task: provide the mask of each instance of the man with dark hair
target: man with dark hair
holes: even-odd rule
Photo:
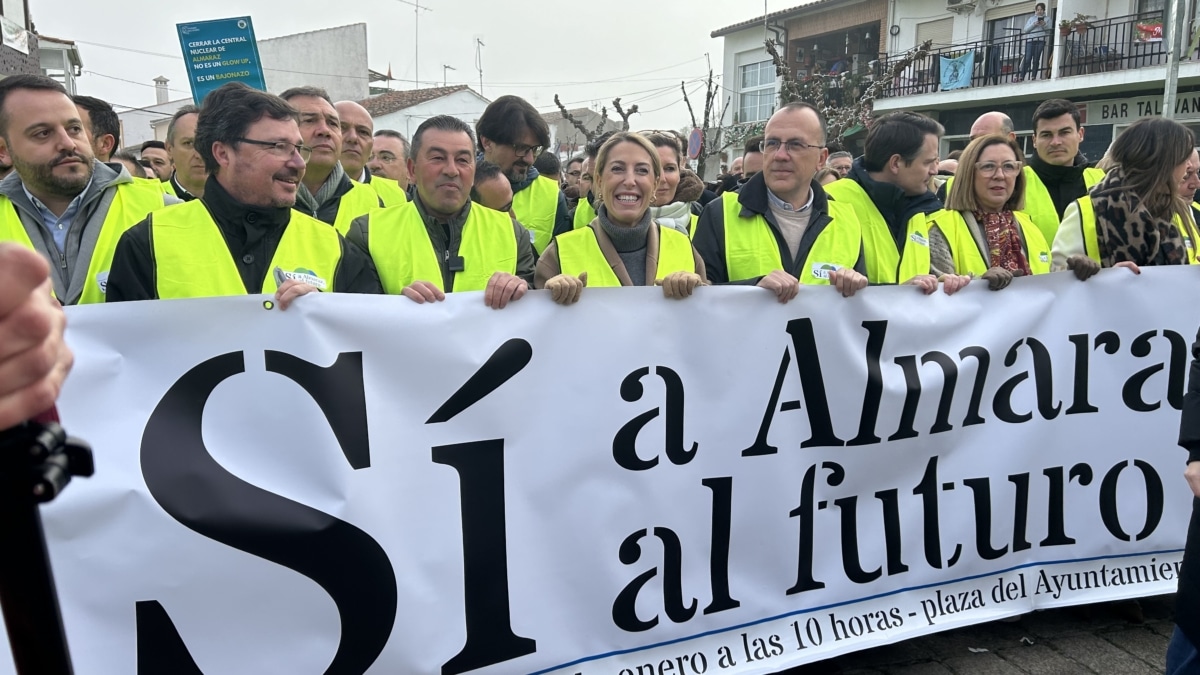
[[[353,221],[348,239],[369,251],[377,266],[386,293],[401,294],[418,303],[442,301],[448,292],[484,291],[483,302],[497,310],[524,296],[534,275],[534,257],[530,233],[508,214],[473,205],[470,199],[476,165],[475,142],[469,126],[455,117],[440,115],[425,120],[413,135],[409,168],[415,187],[411,203],[377,210]]]
[[[341,120],[328,95],[322,88],[305,86],[287,89],[279,96],[299,112],[299,127],[305,144],[311,148],[311,156],[307,159],[304,177],[296,198],[296,209],[332,225],[342,234],[346,234],[353,219],[383,205],[374,190],[351,179],[341,164],[342,142]]]
[[[100,99],[88,96],[78,95],[72,97],[81,118],[90,135],[94,157],[101,162],[109,162],[114,154],[120,147],[120,121],[115,111],[109,103]]]
[[[615,133],[610,131],[602,134],[585,145],[583,162],[581,166],[580,193],[575,209],[571,214],[572,229],[580,229],[588,226],[596,216],[593,205],[596,200],[593,187],[593,178],[596,172],[595,165],[600,147]]]
[[[472,201],[485,207],[504,213],[511,213],[513,194],[510,184],[498,165],[482,159],[477,163],[471,195]]]
[[[407,192],[409,187],[409,178],[407,168],[407,162],[409,155],[409,143],[402,133],[389,129],[383,129],[375,132],[374,137],[372,151],[367,164],[368,169],[374,177],[386,178],[396,183],[403,191]]]
[[[131,177],[137,180],[148,180],[147,175],[148,170],[140,162],[137,156],[131,150],[121,150],[112,155],[112,162],[119,163],[127,170]],[[159,183],[156,179],[154,183]]]
[[[156,178],[161,182],[169,180],[173,169],[170,156],[163,141],[149,140],[143,143],[140,148],[140,159],[147,161]]]
[[[535,160],[534,165],[540,175],[553,180],[561,186],[561,163],[558,158],[553,152],[546,150],[541,153]]]
[[[114,249],[120,234],[151,211],[178,201],[150,187],[137,184],[126,172],[95,160],[88,132],[77,108],[60,83],[44,76],[12,75],[0,81],[0,161],[15,166],[15,172],[0,182],[0,241],[12,241],[39,252],[50,264],[54,294],[64,304],[104,302]]]
[[[582,170],[582,165],[584,160],[584,156],[575,156],[568,161],[564,178],[565,185],[569,187],[577,187]]]
[[[514,193],[514,212],[518,220],[526,225],[535,236],[534,249],[540,253],[549,242],[553,235],[570,230],[572,226],[565,198],[560,191],[557,179],[541,176],[531,163],[550,142],[548,125],[532,105],[519,97],[507,95],[498,98],[488,106],[476,124],[479,148],[482,158],[499,165],[511,182]]]
[[[889,284],[912,283],[920,286],[927,294],[936,290],[937,280],[930,275],[930,257],[925,216],[941,208],[941,203],[929,189],[929,179],[937,173],[939,141],[944,131],[939,123],[923,115],[903,111],[886,115],[876,120],[868,131],[863,156],[854,162],[850,174],[844,179],[833,182],[824,188],[831,198],[854,208],[860,222],[867,263],[867,275],[871,283]]]
[[[756,174],[762,171],[764,163],[764,156],[761,150],[761,145],[764,139],[764,135],[757,135],[746,140],[744,147],[744,152],[742,158],[742,178],[741,183],[743,184]]]
[[[367,168],[367,163],[372,154],[374,142],[373,133],[373,121],[368,111],[358,103],[351,101],[339,101],[333,105],[340,119],[340,127],[342,135],[342,145],[341,162],[344,170],[353,181],[369,186],[384,206],[395,206],[406,202],[407,198],[404,191],[395,181],[385,178],[375,178]]]
[[[297,111],[280,98],[235,82],[218,88],[206,97],[196,124],[196,146],[210,175],[201,198],[153,213],[120,237],[109,285],[108,301],[227,296],[251,293],[273,294],[283,310],[297,297],[315,291],[378,293],[382,290],[372,260],[355,246],[348,246],[334,228],[293,209],[310,150],[301,140]]]
[[[1051,99],[1043,102],[1035,110],[1033,117],[1035,155],[1028,158],[1025,174],[1026,180],[1025,211],[1049,242],[1053,242],[1066,207],[1087,193],[1089,189],[1105,177],[1102,170],[1089,167],[1087,160],[1078,150],[1086,132],[1080,124],[1081,118],[1076,104],[1064,99]]]
[[[861,231],[852,207],[829,201],[814,177],[827,157],[825,124],[818,111],[810,104],[797,102],[783,106],[768,119],[762,144],[766,164],[763,171],[750,178],[739,192],[726,192],[702,211],[693,244],[704,260],[708,280],[715,284],[755,285],[773,292],[780,302],[788,302],[798,294],[800,285],[831,285],[848,297],[867,285]]]
[[[208,173],[203,159],[198,152],[195,145],[195,132],[200,109],[193,105],[185,105],[176,111],[168,125],[166,148],[174,167],[169,180],[165,183],[174,195],[185,201],[189,201],[203,196],[204,187],[208,177]]]

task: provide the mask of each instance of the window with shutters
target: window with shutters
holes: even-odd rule
[[[744,65],[739,68],[739,92],[738,121],[743,123],[763,121],[767,120],[775,109],[775,85],[776,75],[773,63],[768,60],[752,64]]]

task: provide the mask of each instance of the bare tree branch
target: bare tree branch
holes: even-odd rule
[[[691,121],[692,128],[696,128],[696,118],[687,92],[685,87],[685,83],[681,80],[681,90],[683,95],[683,99],[687,107]]]
[[[630,107],[627,111],[622,108],[619,97],[612,101],[615,110],[622,120],[622,130],[627,131],[630,129],[629,118],[638,112],[638,105],[636,104]]]
[[[573,117],[561,102],[558,95],[555,93],[554,101],[564,119],[571,123],[573,127],[580,131],[585,136],[585,144],[594,138],[594,134],[588,131],[582,122]]]

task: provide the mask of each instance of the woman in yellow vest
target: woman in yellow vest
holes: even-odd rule
[[[651,218],[660,225],[672,227],[685,233],[691,238],[694,234],[699,215],[700,208],[697,202],[703,191],[703,184],[691,172],[687,172],[687,181],[683,182],[685,168],[680,141],[669,132],[651,131],[641,132],[656,149],[662,168],[662,173],[654,203],[650,210]]]
[[[1194,262],[1187,243],[1197,241],[1187,205],[1180,195],[1195,143],[1194,135],[1188,128],[1172,120],[1157,117],[1138,120],[1119,135],[1112,145],[1111,154],[1115,166],[1087,195],[1068,206],[1053,244],[1053,265],[1055,270],[1070,269],[1083,281],[1103,268],[1124,267],[1140,274],[1139,266],[1187,264]]]
[[[656,149],[642,135],[618,131],[601,147],[595,161],[594,188],[597,195],[597,215],[587,227],[557,235],[539,258],[535,271],[535,288],[551,290],[553,301],[565,305],[575,303],[586,285],[603,287],[662,285],[666,296],[672,298],[688,297],[705,279],[703,262],[685,233],[653,222],[649,213],[662,177],[661,163]]]
[[[1004,135],[988,135],[977,138],[968,145],[960,158],[958,171],[946,199],[946,208],[929,216],[931,270],[932,274],[987,279],[990,289],[998,290],[1008,286],[1014,276],[1049,273],[1050,269],[1050,251],[1042,233],[1023,210],[1026,178],[1023,171],[1024,159],[1018,143]]]

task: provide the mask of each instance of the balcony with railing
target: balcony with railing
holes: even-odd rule
[[[1062,78],[1163,65],[1166,60],[1162,11],[1118,17],[1080,21],[1059,37],[1056,45],[1047,40],[1040,47],[1018,32],[1001,38],[934,47],[930,52],[902,68],[885,88],[882,98],[910,96],[956,89],[991,87],[1010,84],[1027,79],[1049,79],[1053,71],[1053,59],[1058,59],[1058,78]],[[885,77],[905,58],[904,54],[882,55],[873,72],[874,77]]]

